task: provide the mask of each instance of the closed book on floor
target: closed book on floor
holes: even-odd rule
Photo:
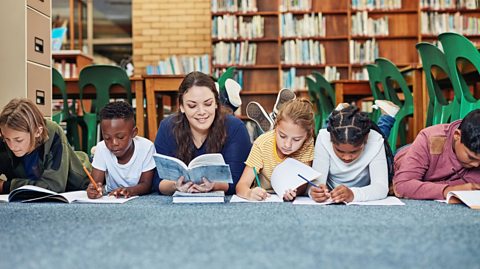
[[[205,193],[188,193],[176,191],[173,195],[173,200],[172,198],[173,203],[224,203],[225,201],[225,193],[222,191],[217,191]]]

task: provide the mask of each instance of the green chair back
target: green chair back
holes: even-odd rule
[[[447,76],[450,80],[450,71],[443,52],[433,44],[425,42],[421,42],[416,45],[417,50],[421,58],[426,81],[427,91],[428,89],[429,100],[426,123],[426,127],[438,124],[446,123],[450,122],[451,118],[458,119],[460,105],[457,97],[455,96],[451,102],[446,99],[438,82],[433,75],[432,70],[434,68],[441,69]]]
[[[383,86],[386,98],[386,99],[391,101],[400,107],[400,109],[395,117],[395,122],[391,130],[389,138],[389,143],[393,152],[395,152],[397,147],[397,139],[400,138],[400,145],[406,145],[406,118],[412,116],[414,109],[412,92],[411,92],[405,79],[397,67],[392,62],[385,58],[379,58],[375,60],[381,71],[382,88]],[[403,103],[399,97],[393,84],[393,80],[397,83],[403,94],[404,98]]]
[[[52,116],[52,120],[56,122],[57,123],[59,123],[65,120],[70,116],[69,113],[68,100],[66,90],[66,84],[61,74],[54,68],[52,68],[52,86],[53,86],[59,89],[62,95],[63,105],[63,107],[61,111],[53,115]]]
[[[449,32],[447,33],[443,33],[439,35],[439,39],[442,45],[448,65],[450,70],[452,85],[455,91],[456,96],[460,101],[460,109],[459,118],[462,118],[471,111],[480,107],[480,100],[475,98],[472,94],[465,80],[457,66],[458,60],[466,60],[473,64],[477,71],[477,73],[480,69],[480,53],[470,40],[459,34]]]
[[[83,150],[89,153],[92,147],[96,145],[98,133],[97,135],[98,114],[104,106],[110,102],[110,90],[112,86],[119,85],[126,90],[127,101],[132,104],[131,84],[128,76],[123,68],[107,65],[91,65],[82,69],[79,76],[80,99],[82,102],[82,107],[84,114],[83,118],[87,128],[87,143],[84,144]],[[92,112],[88,111],[85,111],[83,104],[84,88],[89,85],[91,85],[95,88],[96,94],[96,99],[92,100]]]
[[[66,90],[66,84],[61,74],[54,68],[52,68],[52,86],[58,88],[62,94],[63,106],[62,110],[52,116],[52,120],[58,123],[62,122],[66,122],[66,126],[67,138],[70,144],[76,150],[80,150],[80,137],[79,133],[78,126],[81,125],[78,120],[78,117],[76,113],[76,101],[74,98],[72,101],[72,105],[70,108],[68,105],[68,98]]]
[[[319,98],[320,90],[316,82],[312,77],[308,76],[306,78],[307,87],[309,96],[312,103],[314,107],[315,113],[315,135],[317,135],[319,130],[320,128],[321,130],[323,120],[322,119],[322,112]]]
[[[382,84],[381,75],[381,71],[377,64],[367,64],[366,67],[368,73],[369,79],[369,83],[372,93],[374,100],[386,100],[385,96],[381,90],[377,85]],[[377,110],[372,111],[371,118],[373,122],[377,122],[381,114],[381,112],[378,108]]]
[[[318,84],[324,89],[328,97],[331,101],[333,107],[335,107],[336,103],[336,98],[335,91],[330,82],[326,80],[324,76],[320,73],[316,71],[313,71],[312,73],[317,83]]]

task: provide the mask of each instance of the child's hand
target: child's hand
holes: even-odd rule
[[[96,189],[92,183],[89,184],[87,188],[87,195],[89,199],[97,199],[102,197],[103,193],[103,184],[99,182],[96,183],[98,188]]]
[[[319,187],[312,187],[310,190],[310,195],[312,199],[316,202],[323,202],[327,201],[330,197],[331,196],[329,192],[328,187],[324,184],[320,184]]]
[[[191,182],[190,182],[183,184],[184,180],[184,176],[181,176],[175,183],[176,190],[180,192],[188,192],[189,188],[194,184]]]
[[[284,195],[283,198],[284,201],[291,201],[295,199],[296,198],[296,194],[297,190],[295,188],[294,190],[288,189],[290,190],[286,190]]]
[[[188,192],[192,193],[196,193],[200,192],[202,193],[209,192],[214,188],[215,184],[215,183],[208,180],[207,178],[203,177],[202,179],[203,183],[199,184],[193,184],[188,190]]]
[[[343,185],[340,185],[331,191],[331,196],[332,200],[336,203],[347,202],[352,202],[354,197],[353,192],[347,187]]]
[[[269,197],[270,197],[270,194],[266,192],[267,191],[262,188],[258,187],[254,187],[256,188],[250,190],[248,197],[249,200],[255,200],[260,201],[264,200]]]
[[[128,198],[132,196],[132,192],[128,189],[130,188],[123,187],[119,187],[121,188],[118,188],[109,193],[109,196],[115,196],[115,198],[118,198],[123,196],[124,198]]]

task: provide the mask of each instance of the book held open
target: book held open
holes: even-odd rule
[[[188,166],[179,159],[170,156],[159,154],[154,154],[154,158],[156,165],[158,174],[160,178],[177,181],[180,176],[184,176],[185,178],[184,182],[188,182],[190,181],[196,184],[202,184],[202,177],[206,178],[210,181],[230,183],[233,183],[233,181],[229,165],[225,163],[222,155],[218,153],[211,153],[198,156],[191,161]]]

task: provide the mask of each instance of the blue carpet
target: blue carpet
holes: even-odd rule
[[[56,204],[52,203],[22,204],[18,203],[0,204],[0,268],[229,268],[432,268],[480,268],[480,211],[472,210],[462,205],[447,205],[432,201],[418,201],[404,200],[407,206],[378,207],[334,205],[326,206],[294,206],[290,203],[276,204],[216,204],[172,205],[170,197],[148,195],[121,205]]]

